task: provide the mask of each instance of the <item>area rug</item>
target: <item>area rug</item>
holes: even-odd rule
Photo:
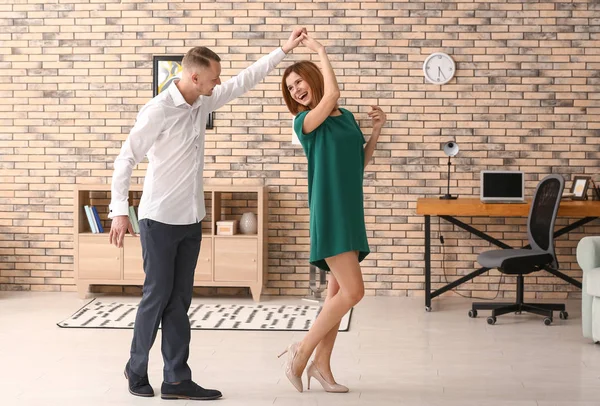
[[[294,331],[307,331],[323,307],[314,305],[268,305],[254,304],[250,305],[216,304],[192,304],[188,313],[192,330],[241,330]],[[105,302],[94,299],[83,307],[70,317],[58,323],[58,327],[69,328],[95,328],[118,329],[133,329],[138,303]],[[352,312],[352,308],[343,318],[338,331],[348,331]]]

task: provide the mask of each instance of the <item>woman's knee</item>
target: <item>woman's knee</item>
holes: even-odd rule
[[[365,289],[364,285],[360,284],[362,285],[352,287],[352,289],[349,289],[348,293],[348,297],[353,304],[354,305],[361,301],[364,296],[365,298]]]
[[[345,292],[347,298],[352,305],[354,305],[361,301],[364,296],[364,286],[363,284],[359,284],[351,287]]]
[[[345,300],[352,306],[359,302],[364,296],[364,284],[358,258],[358,253],[354,251],[349,251],[326,259],[339,288],[339,294],[343,295]]]

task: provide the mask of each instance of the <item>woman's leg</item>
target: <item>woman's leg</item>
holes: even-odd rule
[[[336,338],[338,333],[340,322],[338,322],[325,336],[319,343],[315,350],[314,363],[319,371],[327,381],[333,384],[335,380],[331,371],[331,357]],[[339,285],[334,275],[330,272],[327,288],[327,295],[324,304],[328,303],[339,291]]]
[[[301,342],[292,366],[292,371],[294,375],[301,376],[311,355],[317,346],[335,326],[339,324],[344,315],[364,297],[364,285],[358,259],[358,254],[354,251],[350,251],[326,259],[331,271],[339,284],[339,292],[325,303],[322,310],[307,334]]]

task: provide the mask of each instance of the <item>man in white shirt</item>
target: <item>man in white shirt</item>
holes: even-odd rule
[[[218,390],[205,389],[193,382],[187,361],[189,356],[190,326],[187,314],[192,298],[194,273],[199,253],[202,236],[201,220],[205,217],[203,182],[205,128],[208,114],[251,89],[267,76],[305,37],[306,29],[298,28],[293,31],[285,45],[264,56],[234,77],[222,84],[220,80],[220,57],[206,47],[194,47],[184,56],[182,77],[143,106],[130,133],[114,163],[109,218],[113,219],[109,235],[110,242],[118,247],[122,246],[125,232],[134,233],[128,217],[130,180],[133,168],[147,155],[149,161],[138,212],[145,278],[142,297],[136,317],[129,361],[124,369],[132,395],[151,397],[155,394],[148,380],[148,357],[160,323],[162,323],[162,350],[164,365],[161,395],[162,399],[188,399],[203,400],[216,399],[222,396]]]

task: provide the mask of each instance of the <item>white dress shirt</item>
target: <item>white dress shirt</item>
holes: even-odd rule
[[[284,59],[286,55],[280,47],[263,57],[231,79],[215,87],[211,96],[200,96],[190,107],[173,82],[169,87],[144,105],[138,114],[135,124],[115,161],[111,189],[111,198],[109,218],[121,215],[128,215],[128,195],[133,168],[147,155],[149,163],[147,169],[138,214],[139,219],[146,218],[172,225],[183,225],[196,223],[202,220],[206,214],[203,185],[204,152],[205,130],[207,118],[210,113],[251,89],[267,76]]]

